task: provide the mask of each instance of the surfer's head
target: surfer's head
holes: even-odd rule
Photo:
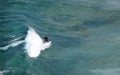
[[[42,39],[44,39],[44,42],[49,42],[48,37],[46,36]]]

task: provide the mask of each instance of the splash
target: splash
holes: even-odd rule
[[[29,29],[27,35],[25,39],[26,44],[25,47],[27,53],[29,57],[34,58],[38,57],[39,56],[41,51],[47,49],[45,48],[49,48],[51,45],[51,41],[46,43],[44,43],[42,38],[36,33],[34,29],[29,27]]]
[[[9,45],[2,47],[0,47],[0,50],[6,50],[11,47],[15,47],[25,42],[26,43],[25,46],[26,51],[29,57],[34,58],[38,57],[39,56],[41,51],[46,49],[50,47],[51,45],[51,41],[47,42],[43,42],[43,39],[37,34],[33,28],[29,27],[29,29],[26,36],[25,40],[18,40],[22,37],[15,38],[14,41],[13,39]]]

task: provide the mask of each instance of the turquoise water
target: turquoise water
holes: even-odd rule
[[[0,1],[0,75],[120,75],[120,40],[120,1],[118,0],[33,0],[2,0],[4,1]],[[49,48],[41,52],[41,54],[35,59],[33,59],[29,58],[25,52],[25,48],[24,47],[26,43],[22,43],[12,47],[11,43],[15,42],[16,41],[23,41],[27,35],[28,27],[28,26],[32,27],[42,38],[47,35],[52,42],[52,46]],[[4,48],[8,46],[10,47],[6,48]]]

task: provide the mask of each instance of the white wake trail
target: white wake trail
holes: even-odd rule
[[[26,51],[29,56],[29,57],[34,58],[38,57],[39,56],[41,51],[47,49],[45,48],[49,48],[51,45],[51,41],[49,42],[44,43],[42,38],[37,34],[33,28],[29,28],[27,35],[25,39],[26,44],[25,47]]]
[[[6,46],[2,47],[0,47],[0,50],[6,50],[10,47],[14,47],[18,46],[18,45],[23,43],[25,41],[23,40],[21,41],[16,41]]]

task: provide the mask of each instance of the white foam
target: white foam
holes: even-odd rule
[[[6,50],[10,47],[14,47],[18,46],[18,45],[23,43],[25,41],[23,40],[21,41],[16,41],[4,47],[0,47],[0,50]]]
[[[19,36],[21,37],[18,37],[10,41],[10,42],[14,42],[19,40],[24,36]]]
[[[2,70],[4,71],[0,71],[0,75],[4,75],[4,73],[8,73],[10,71],[8,70]]]
[[[25,47],[26,51],[29,56],[29,57],[34,58],[38,57],[39,56],[41,51],[47,49],[45,48],[49,48],[51,46],[51,42],[45,43],[44,43],[42,38],[37,34],[33,28],[29,28],[27,35],[25,39],[26,44]]]

